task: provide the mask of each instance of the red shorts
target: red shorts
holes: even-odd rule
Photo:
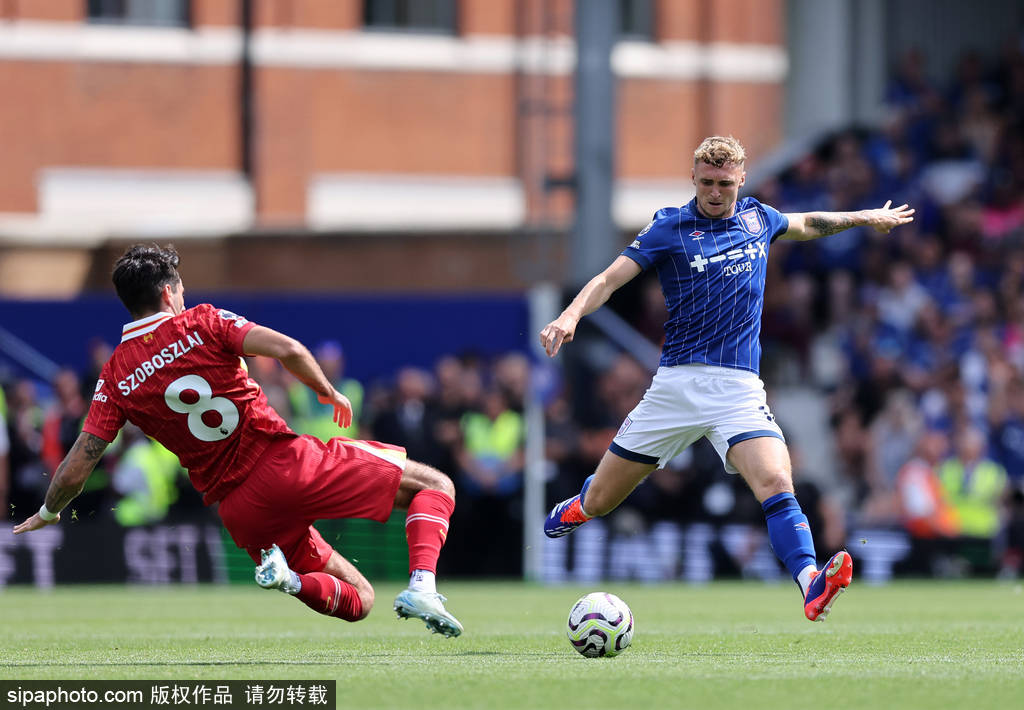
[[[278,441],[270,445],[248,477],[219,503],[218,513],[234,541],[258,563],[260,550],[278,544],[294,572],[305,573],[323,570],[333,550],[311,524],[317,519],[364,518],[383,522],[389,519],[405,465],[406,453],[403,448],[377,442],[335,438],[325,443],[308,435]]]

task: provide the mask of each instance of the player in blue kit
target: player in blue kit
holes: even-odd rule
[[[580,494],[555,505],[545,522],[545,533],[552,538],[568,534],[593,517],[609,514],[649,474],[703,436],[714,445],[728,472],[741,474],[765,511],[770,543],[801,589],[807,619],[824,621],[835,599],[852,581],[852,559],[846,550],[837,552],[821,570],[817,569],[811,531],[794,493],[790,461],[784,437],[768,407],[759,368],[761,350],[759,339],[769,247],[777,239],[805,241],[826,236],[857,226],[869,226],[882,233],[913,220],[914,210],[905,205],[852,212],[819,212],[784,214],[751,198],[737,199],[745,178],[745,151],[735,138],[715,136],[705,139],[695,152],[692,174],[696,197],[684,206],[663,208],[611,265],[587,284],[563,312],[539,333],[547,354],[553,357],[563,344],[572,340],[579,320],[605,303],[613,292],[648,268],[657,269],[669,315],[659,369],[639,405],[628,415],[594,473],[585,480]]]

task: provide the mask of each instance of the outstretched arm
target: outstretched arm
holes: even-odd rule
[[[789,229],[779,238],[790,240],[802,241],[815,239],[833,234],[856,226],[870,226],[880,233],[887,233],[897,226],[912,222],[915,211],[906,204],[896,208],[891,208],[891,199],[882,208],[849,212],[821,212],[793,213],[785,215],[789,221]]]
[[[53,519],[44,520],[38,512],[20,524],[14,527],[13,531],[15,535],[38,529],[59,522],[60,518],[59,512],[79,494],[92,471],[108,446],[108,442],[92,434],[82,432],[55,472],[45,495],[45,506],[48,511],[58,514]]]
[[[563,344],[572,340],[578,323],[582,318],[600,308],[616,290],[639,274],[642,268],[634,261],[628,257],[620,255],[609,267],[589,281],[559,317],[547,325],[540,333],[540,339],[548,355],[553,358]]]
[[[247,332],[243,340],[243,350],[248,355],[260,355],[274,358],[280,361],[284,367],[303,383],[317,393],[319,402],[334,407],[334,421],[342,428],[348,427],[352,420],[352,407],[347,397],[336,391],[308,349],[299,341],[267,327],[256,325]]]

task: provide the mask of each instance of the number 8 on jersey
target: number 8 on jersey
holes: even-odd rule
[[[239,411],[232,401],[224,397],[214,397],[209,383],[199,375],[189,374],[174,380],[166,389],[164,395],[165,401],[169,408],[175,412],[188,415],[187,424],[190,432],[198,439],[205,442],[213,442],[225,439],[237,428],[239,421]],[[203,415],[210,411],[216,411],[222,419],[218,426],[209,426],[203,419]],[[182,394],[189,390],[196,392],[199,400],[191,403],[185,402],[182,398]]]

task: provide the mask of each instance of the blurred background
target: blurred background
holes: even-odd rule
[[[661,207],[690,200],[692,151],[706,134],[733,134],[748,148],[747,192],[785,212],[858,209],[908,201],[917,211],[915,223],[886,236],[858,229],[809,244],[773,245],[764,315],[762,376],[792,452],[796,486],[823,558],[848,545],[867,581],[882,583],[896,575],[1018,577],[1024,560],[1024,6],[1014,0],[433,0],[0,0],[0,505],[0,584],[251,582],[251,566],[191,489],[174,456],[129,427],[114,444],[62,525],[14,539],[10,525],[36,511],[54,468],[78,434],[98,374],[128,318],[109,285],[111,265],[127,245],[141,240],[176,244],[189,305],[209,301],[303,340],[357,411],[348,435],[392,442],[453,476],[459,500],[439,572],[450,577],[520,577],[548,583],[612,579],[708,581],[720,577],[786,578],[767,545],[761,509],[738,477],[728,477],[710,446],[699,444],[650,477],[617,512],[558,542],[543,539],[539,524],[551,504],[576,493],[651,380],[667,316],[656,277],[639,276],[582,325],[576,341],[551,362],[536,350],[537,333],[594,273],[604,268]],[[404,578],[407,557],[401,516],[387,524],[333,520],[318,527],[373,580]],[[329,438],[337,430],[309,392],[272,361],[252,359],[249,369],[296,431]]]

